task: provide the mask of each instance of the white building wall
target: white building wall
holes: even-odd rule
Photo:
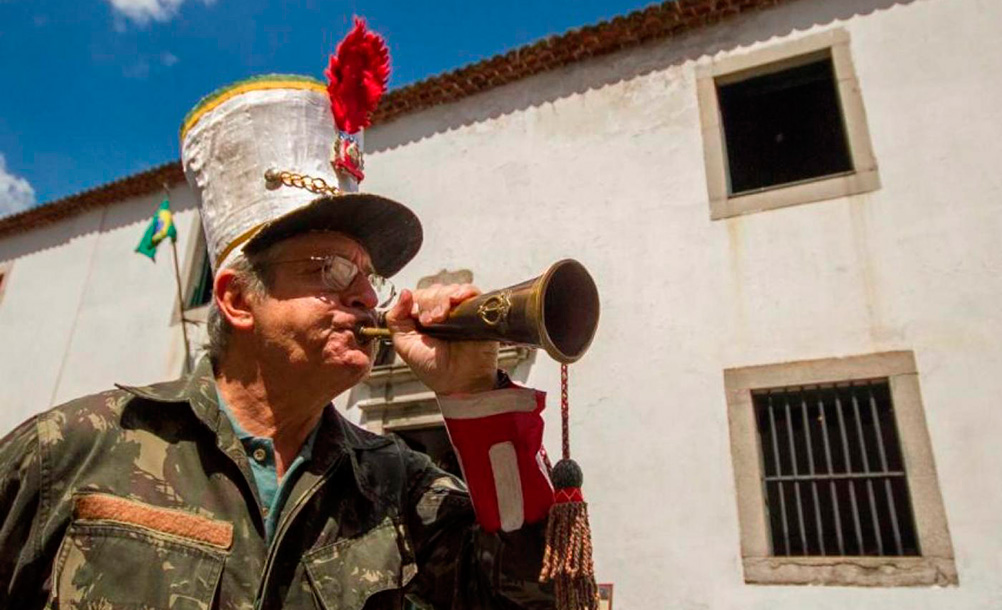
[[[571,368],[572,447],[586,474],[600,581],[615,583],[615,610],[665,608],[996,608],[1002,601],[1002,450],[1002,419],[993,414],[1002,391],[1001,352],[994,341],[1002,325],[1000,172],[1002,75],[1002,4],[991,0],[849,0],[794,2],[685,36],[541,75],[452,104],[407,116],[367,132],[367,188],[412,204],[425,223],[425,247],[398,279],[401,286],[445,268],[470,268],[485,289],[533,277],[558,258],[577,257],[593,272],[602,293],[602,321],[590,354]],[[902,349],[914,351],[961,583],[955,588],[876,589],[752,586],[743,584],[722,372],[724,368]],[[162,250],[156,265],[132,252],[160,195],[151,195],[0,241],[0,261],[15,261],[0,308],[0,388],[9,407],[0,412],[0,430],[40,409],[118,381],[137,384],[171,376],[180,370],[180,334],[172,318],[174,286],[168,253]],[[847,29],[883,188],[869,194],[710,222],[694,68],[715,58],[744,53],[831,28]],[[559,448],[558,367],[541,354],[515,372],[520,381],[551,391],[546,444]],[[194,224],[190,191],[179,189],[173,195],[181,229]],[[191,231],[182,230],[179,250],[189,258]]]
[[[1002,387],[998,373],[1002,250],[999,245],[1002,127],[995,117],[1002,101],[1002,45],[994,30],[1002,20],[1002,5],[991,1],[795,2],[688,36],[558,70],[369,130],[368,188],[411,203],[426,223],[426,247],[403,274],[409,282],[443,268],[471,268],[482,287],[499,287],[533,276],[559,257],[575,256],[594,273],[604,299],[601,326],[589,355],[571,368],[572,447],[584,469],[593,518],[599,580],[614,582],[616,608],[993,608],[1002,603],[1002,536],[1002,453],[996,449],[1002,422],[993,415]],[[750,586],[743,583],[722,371],[730,367],[896,350],[914,350],[961,583],[957,588],[872,589]],[[883,187],[875,193],[710,222],[694,69],[714,58],[745,53],[832,28],[847,29]],[[552,392],[546,444],[559,448],[558,367],[544,356],[518,370],[524,381]]]
[[[176,285],[169,243],[161,244],[156,263],[134,251],[164,194],[158,193],[97,209],[55,224],[0,240],[0,261],[12,264],[0,304],[0,387],[5,407],[0,411],[0,430],[4,433],[34,413],[74,398],[107,389],[113,383],[141,384],[178,376],[183,367],[183,345],[176,315]],[[170,193],[179,235],[178,250],[183,266],[192,258],[191,243],[198,221],[192,192],[186,186]]]

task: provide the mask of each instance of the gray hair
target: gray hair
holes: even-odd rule
[[[227,267],[235,272],[235,276],[233,281],[238,283],[250,294],[257,297],[264,296],[268,293],[270,279],[263,262],[267,260],[268,251],[257,254],[252,257],[248,257],[242,252],[238,251],[234,256],[232,261]],[[213,364],[218,364],[226,351],[230,336],[232,332],[232,327],[227,319],[221,314],[214,298],[210,302],[207,317],[207,329],[208,341],[206,345],[206,351]]]

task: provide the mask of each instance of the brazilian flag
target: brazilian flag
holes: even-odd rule
[[[155,256],[158,245],[165,239],[169,237],[174,242],[177,238],[177,233],[169,207],[169,201],[165,199],[160,205],[150,222],[140,243],[135,250],[155,261]]]

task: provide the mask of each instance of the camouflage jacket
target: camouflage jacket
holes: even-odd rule
[[[209,364],[204,360],[191,377],[143,388],[121,388],[68,403],[29,419],[0,442],[0,608],[162,608],[183,609],[322,608],[326,610],[552,608],[552,591],[537,584],[543,544],[542,526],[528,526],[507,534],[486,534],[477,525],[464,484],[432,465],[426,456],[349,424],[330,406],[324,413],[311,458],[287,497],[272,545],[265,544],[263,513],[245,451],[218,405]]]

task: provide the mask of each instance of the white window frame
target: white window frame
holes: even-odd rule
[[[881,188],[878,171],[870,140],[860,88],[851,59],[848,32],[836,29],[741,54],[713,60],[696,68],[696,85],[703,140],[711,219],[717,220],[740,215],[869,192]],[[717,93],[717,84],[726,84],[804,64],[830,52],[837,84],[837,90],[853,168],[851,172],[778,185],[740,194],[731,194],[725,138]]]
[[[910,350],[728,369],[724,372],[732,457],[737,495],[744,580],[750,584],[764,584],[862,586],[945,586],[958,584],[957,570],[922,404],[914,355]],[[827,556],[776,556],[771,554],[768,519],[764,494],[760,448],[752,394],[753,390],[816,384],[824,384],[886,377],[889,381],[896,425],[902,452],[917,535],[922,555],[917,557]]]

